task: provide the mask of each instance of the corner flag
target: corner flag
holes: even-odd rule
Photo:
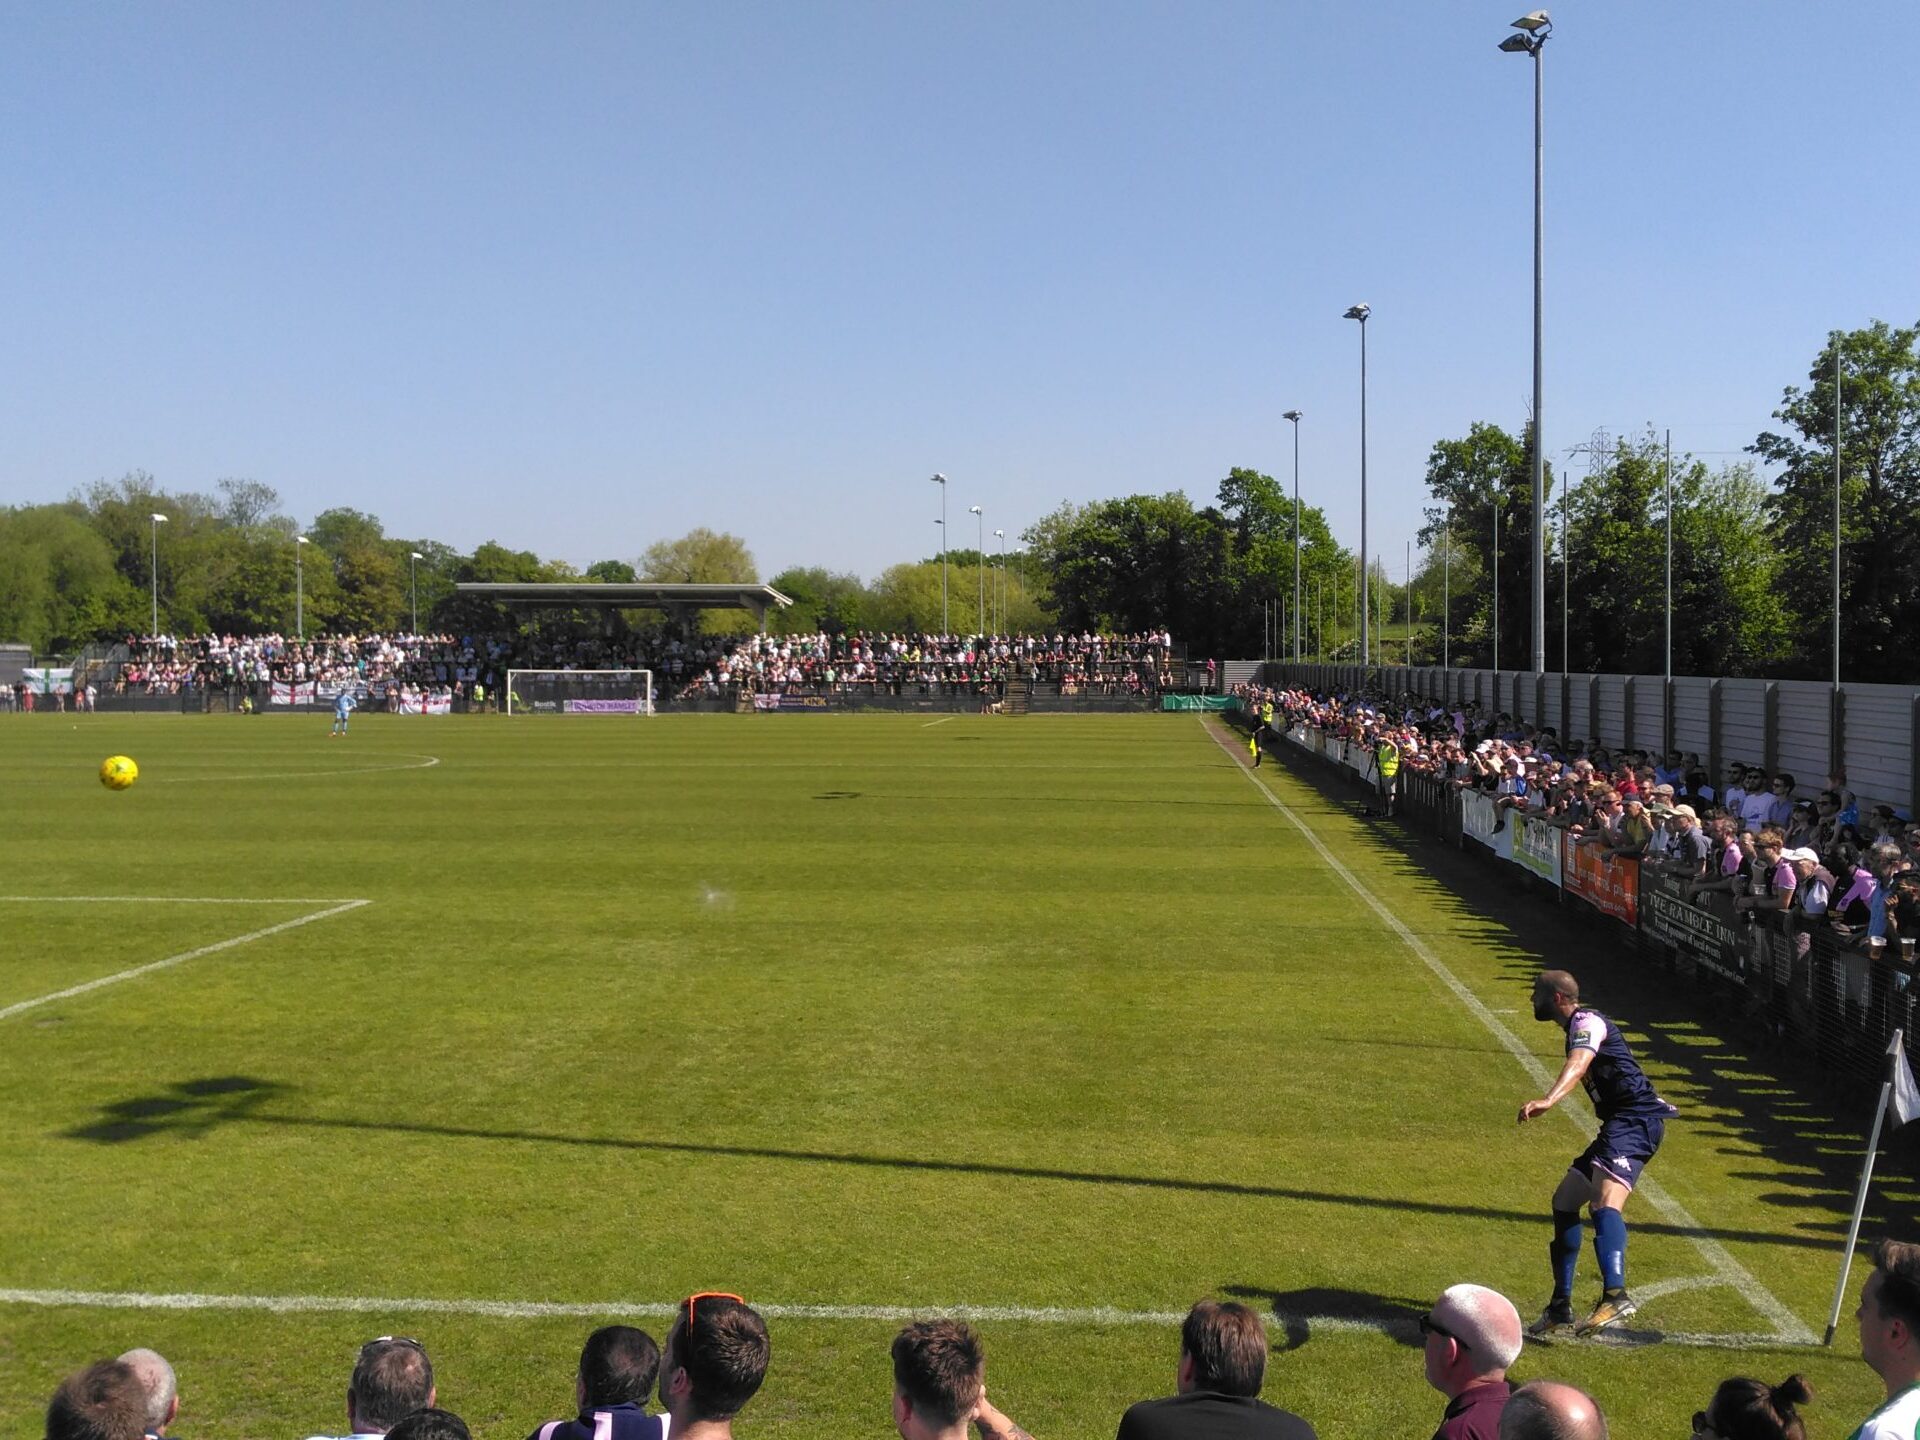
[[[1868,1141],[1854,1208],[1843,1252],[1842,1263],[1823,1343],[1830,1345],[1835,1334],[1847,1284],[1852,1259],[1862,1223],[1867,1195],[1883,1125],[1888,1109],[1892,1110],[1896,1130],[1920,1116],[1920,1090],[1905,1052],[1903,1031],[1896,1029],[1889,1040],[1886,1052],[1888,1073],[1882,1084]]]

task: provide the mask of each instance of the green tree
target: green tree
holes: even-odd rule
[[[1830,669],[1833,581],[1835,356],[1842,370],[1837,399],[1841,430],[1841,669],[1846,679],[1887,682],[1912,679],[1911,635],[1920,618],[1920,552],[1908,541],[1920,512],[1920,326],[1897,328],[1877,320],[1867,328],[1832,335],[1810,366],[1807,387],[1787,387],[1775,416],[1788,428],[1761,434],[1749,449],[1782,469],[1771,507],[1772,529],[1781,560],[1780,578],[1792,605],[1788,616],[1799,673],[1825,675]]]
[[[830,572],[824,567],[793,567],[774,577],[770,584],[795,603],[770,619],[773,626],[783,633],[798,634],[819,632],[842,633],[868,626],[868,589],[856,574]]]
[[[629,562],[618,560],[603,560],[590,563],[585,572],[585,578],[598,583],[636,583],[638,576],[635,567]]]
[[[77,503],[0,510],[0,638],[25,643],[38,653],[72,651],[97,638],[147,630],[149,598],[117,571],[112,550]]]
[[[1468,576],[1477,572],[1487,583],[1477,587],[1453,586],[1450,625],[1457,664],[1490,665],[1493,633],[1492,572],[1497,558],[1499,570],[1499,652],[1505,668],[1525,667],[1530,658],[1530,554],[1536,542],[1531,500],[1531,425],[1517,438],[1490,422],[1474,422],[1465,438],[1437,441],[1429,456],[1425,483],[1436,504],[1429,507],[1418,540],[1431,548],[1449,528],[1456,578],[1464,559]],[[1555,480],[1549,465],[1546,484],[1549,495]]]

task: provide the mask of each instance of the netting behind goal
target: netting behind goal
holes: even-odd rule
[[[507,671],[506,714],[652,714],[654,709],[653,673],[648,669],[558,670],[514,669]]]

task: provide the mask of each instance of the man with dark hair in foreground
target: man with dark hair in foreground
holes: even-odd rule
[[[1514,1391],[1500,1414],[1499,1440],[1608,1440],[1607,1425],[1596,1402],[1586,1393],[1568,1384],[1543,1380],[1530,1383]]]
[[[434,1407],[437,1399],[431,1362],[419,1341],[399,1336],[382,1336],[363,1345],[351,1376],[346,1399],[350,1437],[383,1436],[413,1411]]]
[[[1314,1430],[1304,1419],[1259,1400],[1268,1349],[1265,1327],[1258,1314],[1244,1304],[1209,1300],[1198,1301],[1184,1321],[1174,1397],[1136,1403],[1127,1410],[1119,1425],[1118,1440],[1316,1440]]]
[[[46,1412],[44,1433],[47,1440],[142,1440],[147,1395],[136,1372],[124,1362],[102,1360],[67,1378],[55,1392]]]
[[[472,1440],[470,1431],[461,1417],[443,1409],[427,1407],[412,1412],[387,1432],[389,1440]]]
[[[576,1376],[575,1397],[578,1419],[547,1421],[528,1440],[665,1440],[668,1428],[666,1415],[649,1415],[645,1408],[660,1369],[660,1350],[645,1330],[614,1324],[593,1331],[583,1347]]]
[[[1033,1440],[986,1399],[984,1383],[984,1352],[977,1334],[965,1324],[948,1318],[911,1323],[897,1335],[892,1345],[894,1380],[893,1416],[901,1440],[966,1440],[970,1421],[977,1425],[984,1440]]]
[[[1849,1440],[1910,1440],[1920,1429],[1920,1245],[1883,1240],[1874,1249],[1874,1269],[1864,1285],[1857,1312],[1862,1359],[1883,1382],[1887,1400],[1858,1427]]]
[[[763,1384],[770,1358],[769,1338],[763,1319],[737,1295],[706,1291],[683,1300],[668,1335],[661,1361],[658,1388],[674,1440],[730,1440],[732,1420]]]

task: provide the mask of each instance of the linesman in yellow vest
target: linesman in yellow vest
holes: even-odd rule
[[[1396,780],[1401,760],[1400,748],[1383,732],[1376,745],[1374,757],[1379,806],[1379,813],[1383,816],[1392,816],[1396,791]]]

